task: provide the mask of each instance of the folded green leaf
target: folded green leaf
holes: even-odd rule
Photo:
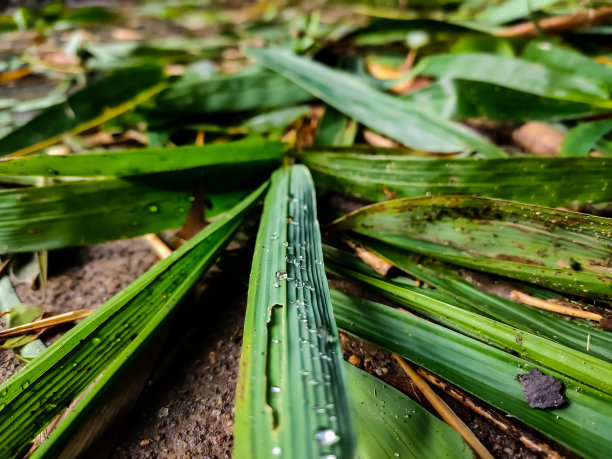
[[[110,179],[75,182],[32,188],[4,190],[0,191],[0,254],[35,251],[90,244],[131,237],[178,227],[183,224],[193,200],[199,178],[197,172],[187,172],[139,176],[128,179]],[[270,167],[254,167],[250,164],[247,171],[240,172],[234,165],[231,180],[212,169],[204,174],[204,180],[207,203],[206,216],[211,217],[225,211],[247,195],[254,185],[255,179],[260,183]]]
[[[409,146],[424,150],[442,152],[453,152],[465,149],[474,149],[484,156],[495,157],[505,157],[504,152],[469,129],[432,114],[418,106],[376,90],[352,75],[332,69],[282,49],[262,49],[250,48],[249,52],[263,65],[278,72],[344,114],[373,129]]]
[[[161,68],[153,66],[121,69],[70,96],[65,102],[45,110],[37,116],[0,140],[0,157],[10,154],[21,156],[56,143],[66,134],[76,134],[96,126],[131,109],[138,104],[146,100],[163,88],[164,83],[160,83],[163,77]]]
[[[489,83],[536,95],[558,99],[604,105],[608,102],[609,94],[605,87],[597,81],[581,75],[573,75],[522,59],[506,57],[483,53],[468,53],[464,54],[439,54],[423,58],[410,73],[410,76],[419,75],[434,76],[438,78],[459,79]]]
[[[482,273],[461,269],[417,255],[397,251],[394,247],[368,238],[361,238],[357,241],[395,266],[455,300],[457,306],[463,305],[484,315],[489,316],[507,324],[548,338],[571,348],[612,363],[612,334],[596,327],[592,322],[578,319],[568,320],[556,313],[526,306],[497,295],[483,291],[484,283],[493,286],[492,290],[506,293],[509,297],[513,286],[505,286],[500,278],[490,279]],[[352,263],[349,268],[372,277],[372,272]],[[529,292],[533,295],[540,292]]]
[[[0,161],[0,175],[72,176],[86,177],[91,176],[127,176],[181,170],[205,166],[227,167],[236,163],[267,162],[271,165],[280,159],[285,148],[282,143],[248,139],[242,141],[214,144],[203,146],[184,146],[168,148],[156,148],[75,155],[39,155]]]
[[[312,95],[289,80],[275,73],[255,67],[251,67],[244,71],[235,74],[215,76],[198,80],[191,78],[185,81],[180,80],[157,98],[157,102],[160,108],[180,113],[200,113],[233,112],[265,108],[282,107],[304,102],[312,99]]]
[[[451,196],[397,199],[365,207],[335,222],[333,226],[336,230],[350,230],[388,243],[396,247],[436,258],[451,263],[534,283],[555,290],[592,298],[611,298],[612,220],[583,214],[495,199]]]
[[[612,425],[609,421],[609,414],[612,409],[612,397],[546,369],[540,370],[562,380],[565,386],[565,397],[570,401],[566,406],[553,410],[531,409],[525,401],[521,384],[515,380],[516,375],[528,372],[535,366],[530,362],[410,314],[364,299],[352,297],[332,289],[331,293],[335,317],[340,328],[360,338],[383,347],[404,357],[436,374],[506,413],[513,416],[583,456],[603,459],[612,455]]]
[[[563,158],[517,157],[502,159],[445,159],[417,157],[404,154],[380,154],[370,155],[354,153],[352,149],[347,149],[342,152],[314,152],[302,155],[300,159],[309,167],[320,190],[327,189],[351,194],[374,201],[386,200],[389,196],[398,197],[411,197],[429,194],[475,195],[507,199],[549,206],[569,206],[612,201],[612,189],[607,186],[612,175],[612,158]]]
[[[440,116],[459,119],[485,117],[491,119],[505,121],[560,120],[571,119],[596,113],[597,109],[589,104],[542,97],[493,84],[459,79],[443,80],[432,84],[423,89],[402,96],[403,99],[423,107]]]
[[[557,70],[589,78],[602,83],[609,88],[612,88],[612,69],[608,66],[597,63],[592,59],[572,49],[560,46],[548,41],[537,41],[535,40],[528,43],[523,51],[522,56],[524,59],[542,64]]]
[[[351,411],[355,424],[358,441],[357,446],[359,456],[364,459],[387,458],[421,458],[426,451],[428,457],[474,458],[472,450],[451,427],[431,414],[417,403],[396,389],[384,383],[368,373],[346,363],[345,370],[351,405]]]
[[[612,396],[612,363],[605,361],[563,345],[520,328],[510,326],[501,321],[496,321],[480,313],[467,310],[459,303],[451,297],[446,298],[429,290],[411,286],[393,280],[387,280],[365,275],[332,263],[329,269],[332,273],[341,275],[365,284],[378,293],[431,319],[461,333],[482,341],[495,344],[514,351],[524,358],[546,366],[608,394]]]
[[[346,391],[343,378],[342,358],[325,276],[313,184],[304,165],[281,169],[273,174],[257,238],[251,274],[235,408],[235,456],[243,458],[254,457],[275,457],[310,458],[331,455],[340,458],[353,458],[354,440]]]
[[[121,368],[124,362],[164,324],[176,309],[177,304],[199,278],[215,261],[219,253],[229,241],[247,214],[259,200],[266,188],[264,184],[219,219],[212,223],[168,258],[160,262],[58,340],[41,355],[0,386],[0,455],[5,458],[23,455],[37,434],[64,409],[106,369],[106,379]],[[74,428],[79,415],[73,412],[70,422],[63,421],[61,429]],[[54,437],[61,436],[62,429]]]
[[[571,129],[565,136],[561,146],[560,156],[586,156],[595,146],[598,141],[612,130],[612,120],[608,119],[604,119],[596,121],[582,123]]]

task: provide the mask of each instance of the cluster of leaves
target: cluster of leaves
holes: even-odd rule
[[[248,255],[252,268],[236,402],[235,447],[237,457],[452,457],[473,455],[459,435],[400,392],[362,371],[343,363],[338,329],[398,354],[584,457],[609,457],[612,453],[612,337],[596,325],[609,322],[612,293],[612,223],[607,217],[612,199],[611,98],[612,70],[603,39],[610,31],[611,9],[592,3],[503,1],[411,2],[411,10],[379,2],[313,7],[263,3],[236,9],[222,3],[205,12],[190,2],[169,6],[151,1],[128,12],[145,29],[163,18],[181,31],[153,36],[120,26],[126,11],[48,9],[36,11],[20,9],[0,21],[2,28],[30,28],[66,44],[58,49],[17,48],[19,32],[3,33],[16,43],[14,54],[0,63],[0,84],[41,84],[47,95],[19,94],[0,100],[0,253],[12,273],[20,256],[30,253],[44,279],[46,251],[162,232],[179,227],[195,213],[211,222],[198,234],[47,348],[34,335],[17,343],[32,361],[0,387],[0,455],[22,457],[40,432],[64,412],[58,424],[32,454],[37,457],[85,454],[120,410],[116,394],[163,333],[185,294],[218,257],[263,199],[254,252]],[[564,383],[566,404],[553,410],[533,409],[516,377],[534,368]],[[14,327],[37,317],[41,312],[19,304],[6,275],[0,278],[0,310]],[[394,303],[394,308],[329,288],[326,270]],[[323,246],[317,208],[328,231],[329,245]],[[396,270],[380,272],[373,259]],[[94,22],[96,36],[79,27]],[[357,211],[344,215],[353,202],[360,202]]]

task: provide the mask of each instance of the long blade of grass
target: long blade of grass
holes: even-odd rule
[[[58,340],[44,353],[0,386],[0,454],[4,457],[15,457],[24,453],[32,440],[45,426],[65,409],[76,396],[86,388],[106,369],[105,378],[111,378],[130,358],[131,354],[150,339],[155,332],[175,312],[177,304],[197,280],[214,262],[248,213],[259,200],[268,185],[264,184],[174,253],[159,263]],[[61,436],[62,429],[75,428],[77,424],[65,421],[56,436]],[[101,385],[87,397],[94,397],[97,390],[105,386]],[[78,414],[73,414],[71,419],[78,419]]]
[[[102,176],[127,176],[181,170],[206,166],[228,167],[236,163],[274,162],[279,160],[285,148],[282,143],[248,139],[247,140],[202,146],[182,146],[170,148],[152,148],[74,155],[38,155],[8,160],[0,160],[0,175],[70,176],[79,177]]]
[[[354,440],[346,391],[343,381],[342,356],[330,302],[327,282],[322,262],[322,253],[313,186],[309,173],[303,165],[280,169],[273,174],[257,238],[251,274],[235,408],[235,457],[275,457],[310,458],[331,455],[341,458],[353,458]]]
[[[505,57],[492,54],[480,53],[464,53],[462,54],[440,54],[427,57],[420,61],[410,73],[411,76],[418,75],[426,75],[441,78],[460,79],[490,83],[536,95],[558,99],[604,105],[608,104],[609,94],[605,86],[582,75],[574,75],[553,69],[540,64],[517,58]]]
[[[547,98],[534,95],[494,84],[459,79],[451,80],[443,79],[420,90],[401,96],[405,100],[418,105],[443,117],[458,119],[485,117],[490,119],[504,121],[521,121],[546,120],[557,121],[592,115],[602,110],[586,103]]]
[[[404,154],[360,154],[348,149],[342,152],[310,152],[300,156],[300,160],[308,166],[320,190],[328,189],[351,194],[374,201],[383,201],[392,196],[398,198],[442,194],[494,197],[554,207],[581,204],[612,201],[612,189],[607,185],[612,174],[612,158],[555,158],[517,157],[501,159],[442,159],[417,157]],[[538,192],[543,189],[547,192]]]
[[[596,327],[587,321],[581,320],[567,320],[557,314],[540,309],[531,308],[505,298],[483,291],[477,287],[480,275],[472,271],[458,270],[452,266],[399,251],[388,245],[368,238],[359,240],[364,246],[395,266],[474,310],[520,329],[544,336],[574,349],[612,363],[612,334]],[[351,268],[363,274],[372,274],[357,264],[352,264]]]
[[[187,217],[200,178],[197,171],[185,172],[179,173],[146,175],[122,179],[117,178],[65,183],[41,187],[0,191],[0,254],[44,250],[89,244],[159,232],[168,229],[180,227]],[[206,217],[212,217],[234,205],[254,188],[256,179],[260,184],[271,168],[269,162],[234,164],[231,179],[214,167],[205,170],[203,180],[209,206],[206,210]]]
[[[551,68],[572,74],[582,75],[596,81],[604,83],[608,88],[612,88],[612,69],[608,66],[596,62],[592,59],[572,49],[563,47],[549,41],[542,41],[534,40],[529,42],[523,51],[522,57],[530,61],[537,62]]]
[[[505,157],[504,152],[471,130],[430,113],[418,106],[378,91],[352,75],[332,69],[282,49],[260,49],[250,48],[248,52],[263,65],[279,73],[346,115],[377,131],[409,146],[420,149],[439,152],[454,152],[466,149],[478,151],[481,155],[489,157]]]
[[[370,276],[338,266],[332,263],[329,269],[333,273],[353,279],[372,288],[378,293],[395,301],[402,305],[446,326],[479,340],[499,345],[516,352],[523,357],[535,361],[604,392],[612,396],[612,364],[522,329],[513,327],[484,315],[464,309],[450,298],[441,298],[428,290]]]
[[[546,369],[542,371],[564,381],[565,395],[569,402],[564,407],[549,411],[530,408],[524,400],[523,388],[515,378],[518,373],[528,372],[535,367],[532,363],[410,314],[367,300],[346,295],[332,289],[331,293],[335,316],[339,327],[356,336],[385,348],[427,369],[497,408],[527,424],[583,456],[604,459],[612,454],[612,425],[609,421],[609,414],[612,409],[612,397]]]
[[[157,102],[160,108],[178,113],[195,114],[199,113],[234,112],[257,109],[287,106],[305,102],[312,99],[312,95],[289,80],[273,72],[256,67],[252,67],[238,73],[227,75],[217,75],[212,77],[200,79],[192,78],[180,80],[158,97]]]
[[[348,230],[383,241],[399,248],[456,264],[537,284],[558,291],[594,298],[612,298],[610,263],[612,256],[612,223],[610,219],[532,205],[486,198],[441,196],[398,199],[368,206],[336,221],[333,226],[337,230]]]
[[[144,67],[122,69],[70,96],[65,102],[47,109],[37,116],[0,140],[0,156],[22,156],[54,144],[67,134],[76,134],[96,126],[133,108],[165,88],[165,83],[160,83],[163,77],[161,69],[155,66],[142,66]]]
[[[449,457],[474,458],[473,453],[452,428],[431,414],[417,403],[391,386],[384,383],[368,373],[346,363],[345,370],[351,405],[351,411],[355,424],[358,439],[357,448],[359,456],[363,458],[380,458],[385,457],[420,458],[426,450],[429,457]]]

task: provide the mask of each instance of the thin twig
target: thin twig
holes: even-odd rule
[[[160,259],[164,259],[168,257],[172,252],[172,251],[165,243],[157,234],[151,233],[153,234],[148,234],[144,236],[145,238],[159,257]]]
[[[365,263],[371,267],[379,274],[385,277],[389,271],[393,266],[393,265],[377,255],[373,253],[358,245],[352,241],[348,239],[344,239],[345,243],[354,250],[357,256]]]
[[[428,381],[441,389],[446,393],[465,406],[494,425],[500,430],[510,436],[520,441],[529,449],[541,457],[549,459],[561,459],[563,456],[546,443],[538,439],[528,432],[522,430],[510,421],[504,416],[492,409],[483,405],[473,397],[444,380],[423,368],[417,368],[417,372]]]
[[[426,381],[417,374],[404,359],[395,354],[392,355],[411,379],[446,423],[450,425],[470,446],[479,458],[484,459],[493,459],[491,453],[484,447],[480,441],[474,434],[456,414],[452,410],[429,386]]]
[[[600,314],[595,313],[543,300],[532,296],[517,290],[512,290],[510,296],[510,300],[522,303],[529,306],[571,316],[594,321],[601,321],[602,317]]]
[[[80,310],[74,311],[35,321],[30,323],[0,331],[0,339],[17,336],[62,324],[85,318],[93,312],[93,309],[82,309]]]
[[[592,9],[582,12],[546,18],[539,21],[537,26],[533,21],[529,21],[508,27],[501,30],[496,33],[497,36],[507,37],[524,36],[536,36],[538,32],[538,28],[543,31],[550,33],[558,33],[594,25],[601,23],[612,17],[612,7],[605,7],[597,9]]]
[[[0,273],[1,275],[10,262],[12,258],[12,256],[10,256],[5,259],[5,260],[0,262]]]

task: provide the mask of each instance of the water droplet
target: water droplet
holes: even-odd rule
[[[274,282],[273,286],[276,288],[279,288],[280,286],[281,285],[277,282]]]
[[[8,393],[8,389],[5,388],[0,394],[0,397],[5,397]]]
[[[272,343],[277,344],[281,342],[277,339],[273,339],[272,342]]]
[[[272,449],[272,454],[276,456],[281,455],[282,451],[283,450],[279,447],[277,446]]]
[[[270,392],[273,393],[278,393],[282,390],[279,387],[273,386],[270,388]]]
[[[277,232],[274,232],[271,237],[272,240],[277,240],[278,238]]]
[[[334,430],[328,429],[319,429],[315,434],[315,439],[323,446],[329,446],[333,445],[338,442],[340,438],[338,436]]]
[[[155,205],[150,205],[148,208],[148,210],[152,213],[156,213],[158,211],[158,207]]]
[[[287,278],[287,273],[285,272],[276,272],[276,279],[279,280],[286,280]]]
[[[30,382],[28,381],[24,381],[26,382],[23,382],[21,386],[23,390],[27,389],[27,388],[30,384]]]

